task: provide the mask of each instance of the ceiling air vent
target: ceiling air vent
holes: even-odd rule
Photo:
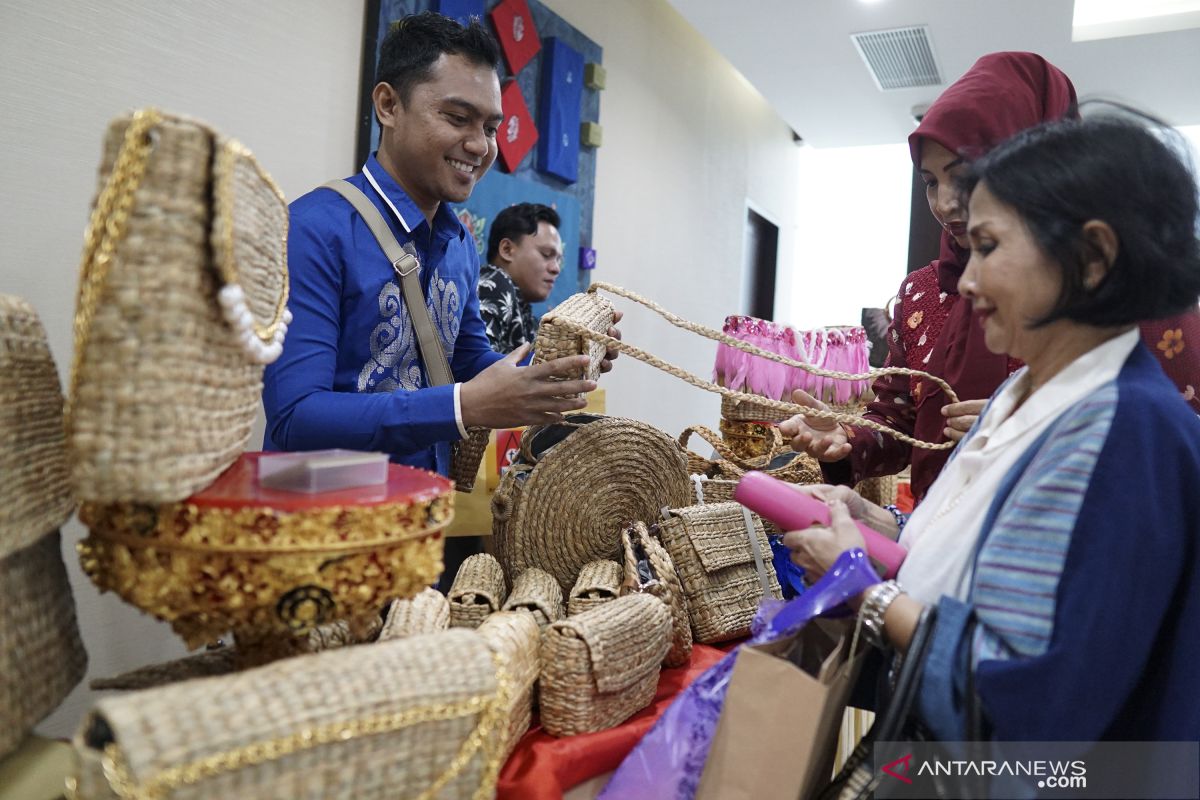
[[[936,85],[943,83],[934,55],[927,26],[913,26],[872,32],[852,34],[851,38],[880,90],[888,90]]]

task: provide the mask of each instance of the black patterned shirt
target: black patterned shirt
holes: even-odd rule
[[[501,353],[509,353],[527,342],[532,342],[536,334],[536,325],[530,304],[522,299],[518,288],[507,273],[491,264],[484,264],[481,268],[478,289],[481,316],[485,324],[487,335],[493,349]]]

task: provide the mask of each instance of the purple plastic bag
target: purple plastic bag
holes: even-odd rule
[[[717,725],[738,649],[709,669],[685,689],[619,766],[597,800],[693,800]],[[880,581],[861,549],[843,552],[824,576],[800,596],[787,602],[773,601],[763,604],[756,618],[749,644],[760,644],[792,634],[813,618],[841,610],[846,601]]]

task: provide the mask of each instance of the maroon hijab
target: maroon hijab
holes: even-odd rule
[[[1077,97],[1069,77],[1034,53],[1002,52],[982,56],[973,67],[939,96],[908,140],[913,163],[919,167],[922,140],[928,137],[970,162],[1022,130],[1047,121],[1077,116]],[[982,327],[975,319],[969,302],[954,302],[931,356],[928,371],[947,380],[962,400],[988,398],[1009,374],[1007,356],[992,354],[985,345]],[[965,268],[969,253],[958,247],[948,232],[942,231],[940,258],[934,262],[941,290],[956,296],[958,280]],[[942,391],[929,384],[929,392],[916,416],[914,436],[927,441],[941,441],[944,421],[939,409],[947,401]],[[918,460],[935,460],[939,463],[923,465],[935,475],[948,455],[943,451],[913,450],[914,477]]]

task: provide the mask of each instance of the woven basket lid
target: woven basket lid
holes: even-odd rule
[[[26,546],[54,530],[69,518],[74,508],[69,484],[63,423],[63,395],[44,329],[35,311],[25,300],[0,293],[0,477],[0,557]]]
[[[617,559],[620,551],[620,531],[633,520],[657,518],[662,508],[688,505],[691,493],[683,450],[670,437],[646,423],[615,417],[590,418],[595,420],[579,426],[538,456],[538,463],[525,475],[517,498],[505,496],[503,484],[492,502],[499,521],[496,528],[500,559],[511,579],[530,567],[540,567],[554,576],[565,593],[570,591],[583,566],[597,559]],[[542,429],[532,429],[525,435],[536,438]],[[570,414],[565,423],[546,427],[572,426]]]

